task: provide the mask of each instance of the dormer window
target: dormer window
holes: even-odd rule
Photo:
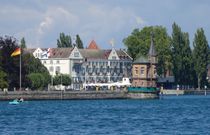
[[[79,57],[79,52],[74,52],[74,57]]]
[[[112,56],[112,59],[116,60],[116,56]]]

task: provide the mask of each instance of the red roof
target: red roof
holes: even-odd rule
[[[99,48],[95,41],[93,40],[92,40],[89,45],[87,49],[99,49]]]

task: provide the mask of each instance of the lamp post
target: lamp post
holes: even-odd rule
[[[208,75],[206,78],[207,82],[205,86],[205,97],[207,95],[206,90],[207,90],[208,78],[209,80]]]
[[[87,62],[87,58],[85,58],[85,64],[84,62],[85,70],[84,82],[85,86],[84,84],[85,88],[85,92],[86,90],[86,70]]]

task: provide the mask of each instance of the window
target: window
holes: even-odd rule
[[[53,64],[53,60],[50,60],[50,64]]]
[[[43,64],[46,64],[46,61],[44,59]]]
[[[61,62],[58,60],[55,62],[58,64]]]
[[[116,56],[112,56],[112,59],[116,60]]]
[[[60,66],[56,66],[56,73],[60,73]]]
[[[138,75],[138,67],[135,67],[135,74]]]
[[[79,57],[79,52],[74,52],[74,57]]]
[[[141,67],[141,69],[140,74],[143,75],[144,75],[144,67]]]
[[[53,66],[50,66],[49,69],[50,72],[53,72],[54,70]]]

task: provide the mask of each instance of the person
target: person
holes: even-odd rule
[[[21,97],[19,100],[19,102],[23,102],[25,100]]]

